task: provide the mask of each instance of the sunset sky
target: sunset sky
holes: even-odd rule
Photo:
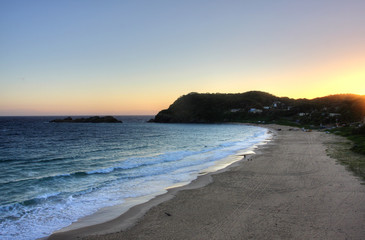
[[[0,8],[0,115],[112,115],[155,114],[160,110],[168,107],[176,98],[189,92],[234,93],[256,90],[265,91],[278,96],[287,96],[293,98],[311,98],[340,93],[352,93],[365,95],[365,0],[242,0],[238,1],[190,0],[179,1],[139,0],[64,0],[60,1],[38,0],[1,0]]]

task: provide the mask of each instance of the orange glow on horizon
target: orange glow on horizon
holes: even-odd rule
[[[120,85],[99,85],[81,88],[62,86],[55,92],[55,87],[51,88],[44,87],[42,93],[37,92],[27,85],[19,86],[15,94],[9,95],[3,95],[0,104],[0,115],[156,115],[160,110],[168,108],[178,97],[191,92],[209,93],[237,93],[255,90],[264,91],[280,97],[301,98],[311,99],[336,94],[351,93],[365,96],[365,58],[358,58],[352,57],[353,61],[334,61],[318,66],[297,67],[287,71],[269,72],[248,76],[238,74],[209,76],[195,80],[169,82],[168,86],[161,82],[157,83],[153,81],[144,87],[132,86],[126,89]]]

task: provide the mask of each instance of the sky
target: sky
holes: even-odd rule
[[[213,93],[240,93],[253,90],[265,91],[280,97],[285,96],[292,98],[312,98],[341,93],[365,94],[365,0],[220,0],[186,0],[182,1],[138,0],[64,0],[60,1],[38,0],[0,0],[0,115],[154,115],[160,110],[165,109],[179,97],[190,92]]]

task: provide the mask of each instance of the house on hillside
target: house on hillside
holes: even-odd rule
[[[276,101],[272,103],[272,106],[273,108],[277,108],[281,107],[282,103],[280,101]]]
[[[342,115],[339,113],[329,113],[330,118],[331,117],[335,117],[340,116]]]
[[[264,110],[254,108],[251,108],[249,111],[249,113],[254,113],[255,114],[264,112],[262,111]]]

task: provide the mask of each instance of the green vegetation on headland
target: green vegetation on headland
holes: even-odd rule
[[[319,126],[330,125],[332,126],[357,122],[363,122],[365,115],[365,96],[350,94],[342,94],[312,99],[293,99],[285,97],[277,97],[268,93],[256,91],[236,94],[208,94],[190,93],[179,98],[167,109],[160,111],[153,120],[154,122],[173,123],[207,123],[230,122],[286,122],[301,125],[314,125]]]
[[[56,123],[122,123],[122,121],[118,120],[115,118],[111,116],[100,117],[98,116],[93,116],[95,117],[81,118],[73,119],[70,117],[69,117],[62,119],[56,119],[49,122]]]
[[[271,123],[301,127],[329,129],[335,128],[345,132],[346,127],[351,130],[347,137],[355,143],[353,150],[360,153],[365,153],[365,148],[363,138],[356,134],[358,127],[363,125],[365,121],[365,96],[352,94],[341,94],[312,99],[293,99],[285,97],[278,97],[268,93],[257,91],[251,91],[249,92],[234,94],[210,94],[190,93],[179,98],[167,109],[161,111],[150,121],[162,123],[211,123],[234,122],[259,123]]]

